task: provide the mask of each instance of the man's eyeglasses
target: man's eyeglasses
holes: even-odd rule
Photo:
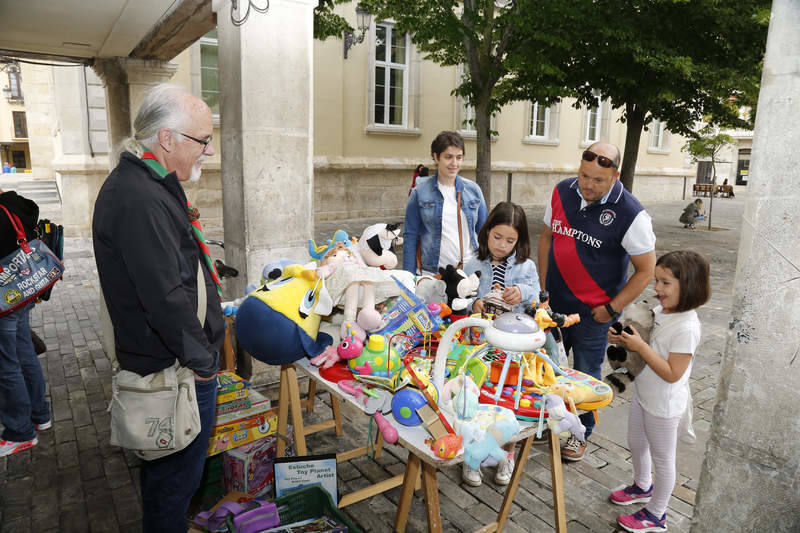
[[[203,145],[203,152],[205,152],[207,148],[207,146],[211,143],[213,136],[214,135],[210,135],[207,140],[202,140],[189,135],[183,132],[179,132],[181,135]]]
[[[617,168],[617,164],[616,164],[610,159],[604,156],[599,155],[589,150],[583,151],[582,158],[583,160],[589,162],[593,161],[597,158],[597,163],[604,168]]]

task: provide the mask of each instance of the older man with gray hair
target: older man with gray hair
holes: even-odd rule
[[[174,85],[158,84],[146,93],[134,123],[134,136],[125,140],[118,164],[105,181],[96,200],[93,221],[93,244],[100,282],[113,327],[116,355],[121,368],[145,377],[178,363],[194,372],[196,396],[201,417],[201,431],[185,449],[156,460],[143,462],[141,469],[141,487],[143,510],[143,532],[187,532],[186,512],[192,495],[199,486],[215,411],[219,354],[224,338],[224,324],[218,297],[219,281],[203,240],[196,212],[187,201],[181,182],[199,179],[202,161],[215,153],[211,143],[213,127],[210,109],[201,99]],[[203,286],[208,296],[203,324],[198,317],[198,298]]]

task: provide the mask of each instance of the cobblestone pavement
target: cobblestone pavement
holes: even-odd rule
[[[40,357],[48,382],[55,428],[40,434],[38,447],[0,460],[0,522],[3,531],[124,532],[140,530],[139,461],[131,455],[109,444],[109,414],[105,411],[110,394],[110,363],[101,346],[98,319],[98,285],[90,239],[68,239],[65,248],[67,270],[63,281],[56,286],[51,301],[37,306],[32,315],[32,324],[50,349]],[[704,329],[690,384],[694,393],[696,444],[678,446],[678,477],[668,511],[670,531],[688,531],[716,394],[717,375],[728,327],[743,202],[740,198],[714,200],[715,231],[683,229],[677,219],[688,200],[652,204],[647,206],[654,219],[659,253],[690,247],[706,254],[712,265],[713,298],[699,311]],[[606,501],[611,489],[631,481],[632,469],[626,442],[626,427],[631,388],[600,412],[600,422],[591,439],[585,461],[564,465],[565,499],[570,532],[611,532],[620,509]],[[494,519],[505,489],[494,485],[490,474],[482,486],[474,489],[460,483],[460,466],[439,471],[440,498],[444,531],[471,531]],[[550,531],[554,527],[547,449],[534,446],[505,531]],[[388,445],[383,456],[376,461],[361,457],[339,465],[340,492],[354,490],[404,471],[405,450]],[[400,489],[395,489],[345,509],[367,532],[391,532]],[[345,408],[347,434],[338,438],[328,431],[308,437],[309,447],[315,453],[331,452],[363,444],[368,427],[368,419]],[[319,225],[316,237],[324,240],[340,227],[357,235],[371,221],[363,220]],[[413,499],[407,532],[427,531],[423,500]],[[308,421],[330,417],[328,394],[323,393]],[[538,236],[543,208],[528,211],[533,242]],[[49,202],[42,206],[42,215],[58,221],[61,206]],[[209,228],[209,233],[222,234],[219,228]],[[278,390],[270,389],[267,394],[276,398]]]

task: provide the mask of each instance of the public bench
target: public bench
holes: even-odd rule
[[[712,191],[712,184],[693,184],[693,196],[705,196],[707,197],[711,195]]]

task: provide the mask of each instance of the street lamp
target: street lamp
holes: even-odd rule
[[[371,16],[360,4],[356,6],[357,24],[360,33],[357,38],[354,33],[347,31],[344,32],[344,58],[347,59],[348,55],[348,51],[351,47],[364,41],[366,33],[370,26],[371,22]]]

